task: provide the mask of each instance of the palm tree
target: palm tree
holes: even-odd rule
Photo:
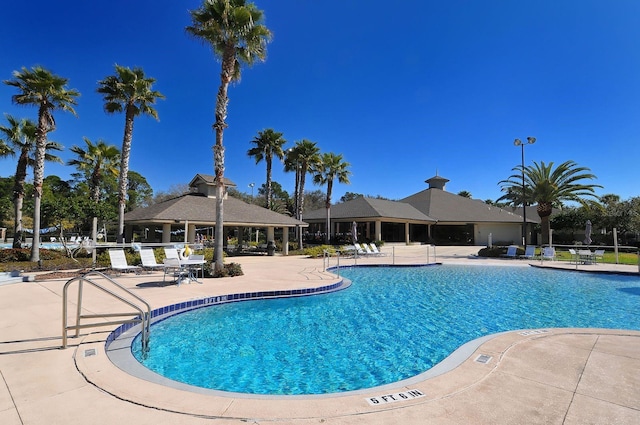
[[[36,145],[34,169],[34,217],[33,240],[30,261],[39,262],[40,211],[44,176],[44,166],[46,158],[47,140],[47,134],[55,129],[55,121],[53,115],[54,110],[68,111],[76,115],[73,106],[77,104],[76,98],[80,95],[78,91],[67,87],[68,79],[53,74],[41,66],[37,66],[29,70],[23,66],[22,71],[14,71],[12,80],[5,80],[4,84],[18,88],[19,93],[12,96],[13,103],[20,105],[32,105],[38,107],[38,122],[36,132]]]
[[[254,158],[257,164],[263,160],[266,162],[266,208],[271,209],[272,199],[272,189],[271,185],[272,171],[272,161],[274,157],[281,160],[285,157],[282,147],[286,142],[282,133],[276,132],[272,129],[267,129],[258,133],[258,135],[250,142],[256,145],[247,151],[247,155]]]
[[[0,141],[5,146],[7,150],[2,156],[15,156],[18,151],[19,153],[14,180],[13,198],[14,204],[14,233],[13,248],[21,248],[22,232],[22,209],[25,192],[25,184],[27,173],[27,168],[30,164],[30,155],[35,148],[36,130],[36,124],[32,121],[28,119],[19,120],[10,115],[6,115],[9,126],[0,126],[0,131],[4,136]]]
[[[314,183],[320,185],[326,184],[327,188],[325,201],[326,215],[326,242],[330,244],[331,236],[330,210],[331,206],[331,197],[334,179],[337,179],[339,183],[350,184],[349,178],[350,172],[347,168],[351,165],[348,162],[344,161],[342,155],[331,153],[326,153],[321,156],[320,163],[316,165],[312,171],[314,174]]]
[[[271,37],[270,31],[262,24],[263,12],[252,3],[248,3],[244,0],[205,0],[199,9],[191,11],[192,24],[186,28],[187,33],[211,46],[213,52],[221,61],[220,83],[216,99],[214,131],[215,129],[214,163],[216,186],[216,215],[214,259],[216,272],[223,270],[223,201],[225,189],[224,182],[224,157],[223,134],[227,124],[228,87],[231,82],[240,80],[242,64],[252,65],[256,60],[264,61],[266,57],[266,46]]]
[[[596,197],[594,189],[603,187],[599,185],[582,183],[583,180],[597,179],[588,167],[580,167],[573,161],[569,160],[559,165],[554,169],[554,163],[545,164],[545,162],[535,163],[531,166],[524,167],[525,182],[524,197],[523,197],[522,176],[523,170],[522,166],[513,168],[514,174],[507,179],[499,182],[502,191],[507,193],[496,202],[506,199],[522,203],[523,199],[537,203],[537,213],[541,219],[542,233],[542,244],[549,243],[550,222],[549,218],[554,207],[559,207],[563,201],[573,201],[585,206],[589,205],[589,200],[583,197]]]
[[[143,68],[131,68],[115,65],[116,74],[109,76],[98,82],[99,86],[97,92],[103,95],[105,101],[104,108],[105,112],[110,113],[125,112],[125,121],[123,141],[121,151],[120,166],[118,182],[118,206],[119,210],[117,243],[122,243],[124,239],[124,218],[127,195],[129,164],[133,132],[134,120],[138,115],[148,115],[158,120],[158,113],[153,107],[157,100],[166,98],[161,93],[152,89],[155,79],[150,77],[145,77]]]
[[[285,159],[285,172],[296,171],[295,194],[295,215],[296,219],[301,220],[304,209],[304,188],[307,174],[311,168],[319,163],[320,159],[320,151],[315,142],[304,139],[297,142],[295,146],[287,151],[287,155]],[[302,233],[298,227],[298,249],[302,249]]]
[[[115,145],[108,145],[102,140],[98,140],[95,145],[86,137],[82,137],[87,146],[86,150],[78,146],[73,146],[70,150],[78,157],[75,159],[70,160],[66,163],[76,167],[79,172],[86,177],[88,181],[92,199],[94,203],[98,203],[100,199],[100,189],[105,174],[113,175],[114,177],[118,175],[118,161],[120,158],[120,152]]]

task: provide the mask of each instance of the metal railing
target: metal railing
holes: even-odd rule
[[[78,337],[80,329],[130,323],[140,323],[142,326],[142,348],[145,353],[148,349],[151,313],[151,307],[146,301],[132,292],[103,273],[96,271],[92,271],[84,275],[70,279],[64,286],[63,291],[62,326],[62,348],[67,348],[67,343],[68,331],[75,330],[75,337]],[[135,310],[135,312],[92,314],[82,314],[83,288],[85,283],[113,297]],[[75,325],[68,324],[68,290],[72,283],[79,282],[78,289],[78,297],[76,307],[76,315]],[[90,278],[93,276],[104,279],[109,283],[122,291],[136,301],[144,305],[137,304]],[[128,317],[119,320],[101,321],[81,324],[82,319],[114,318],[116,317]]]

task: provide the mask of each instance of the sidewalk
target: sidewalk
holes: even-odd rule
[[[449,372],[401,387],[345,396],[278,400],[204,395],[165,387],[130,376],[110,363],[103,349],[108,328],[90,329],[79,338],[70,338],[68,349],[61,349],[61,293],[66,280],[39,281],[0,285],[0,425],[57,424],[63,425],[135,423],[140,424],[243,424],[247,423],[310,424],[527,424],[640,423],[640,331],[586,329],[546,329],[536,332],[509,332],[486,340],[459,355],[461,364]],[[204,284],[162,285],[162,273],[124,276],[116,280],[151,302],[152,308],[203,297],[256,290],[291,289],[323,286],[338,281],[337,276],[324,270],[327,264],[321,259],[277,257],[234,257],[228,260],[242,263],[244,276],[221,279],[205,279]],[[437,247],[436,260],[446,264],[498,264],[528,268],[528,261],[472,258],[478,247]],[[424,257],[424,252],[414,247],[398,247],[393,258],[399,262]],[[101,296],[88,294],[86,309],[108,308],[110,302]],[[371,263],[389,261],[391,254],[359,260]],[[415,398],[392,401],[393,394],[412,392]],[[597,270],[624,270],[619,266],[597,264]],[[545,267],[568,268],[558,262],[544,262]],[[488,362],[476,361],[481,354]]]

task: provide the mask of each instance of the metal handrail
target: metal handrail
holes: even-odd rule
[[[79,329],[101,326],[108,326],[117,324],[134,323],[142,323],[142,348],[145,353],[148,349],[151,314],[151,307],[145,300],[132,292],[106,275],[98,271],[91,271],[83,275],[70,279],[64,286],[63,290],[62,327],[62,348],[66,348],[67,344],[67,334],[69,330],[76,330],[75,338],[79,336]],[[138,316],[133,318],[103,322],[99,322],[84,324],[80,323],[81,319],[87,319],[130,316],[134,316],[134,312],[118,313],[93,314],[81,315],[82,308],[83,286],[85,282],[119,300],[137,311]],[[79,281],[77,309],[75,325],[68,325],[68,289],[74,281]],[[105,279],[138,301],[144,304],[146,311],[143,308],[91,279],[86,278],[95,275]]]

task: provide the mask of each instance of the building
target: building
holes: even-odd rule
[[[369,240],[381,240],[388,242],[484,245],[521,243],[523,217],[507,210],[473,199],[446,192],[445,185],[449,180],[437,175],[426,181],[428,188],[398,201],[386,201],[364,197],[331,206],[332,235],[338,235],[350,228],[352,222],[356,222],[359,235]],[[325,208],[305,213],[305,221],[309,223],[309,232],[324,232],[326,219]],[[529,226],[536,223],[535,217],[527,218]]]
[[[131,241],[135,227],[138,234],[144,235],[141,242],[157,242],[168,243],[176,241],[194,243],[202,237],[209,239],[214,238],[215,218],[216,214],[215,177],[210,175],[198,174],[188,183],[191,191],[178,197],[143,208],[136,209],[125,214],[125,239]],[[263,229],[267,241],[275,240],[276,230],[280,231],[283,242],[288,241],[290,228],[306,228],[307,224],[303,222],[259,206],[246,203],[240,200],[225,195],[224,206],[224,236],[226,241],[228,237],[238,237],[238,245],[242,245],[245,229],[252,228],[251,235],[257,229]],[[236,186],[232,181],[225,179],[225,186],[230,187]],[[288,243],[283,243],[283,253],[288,254]]]

